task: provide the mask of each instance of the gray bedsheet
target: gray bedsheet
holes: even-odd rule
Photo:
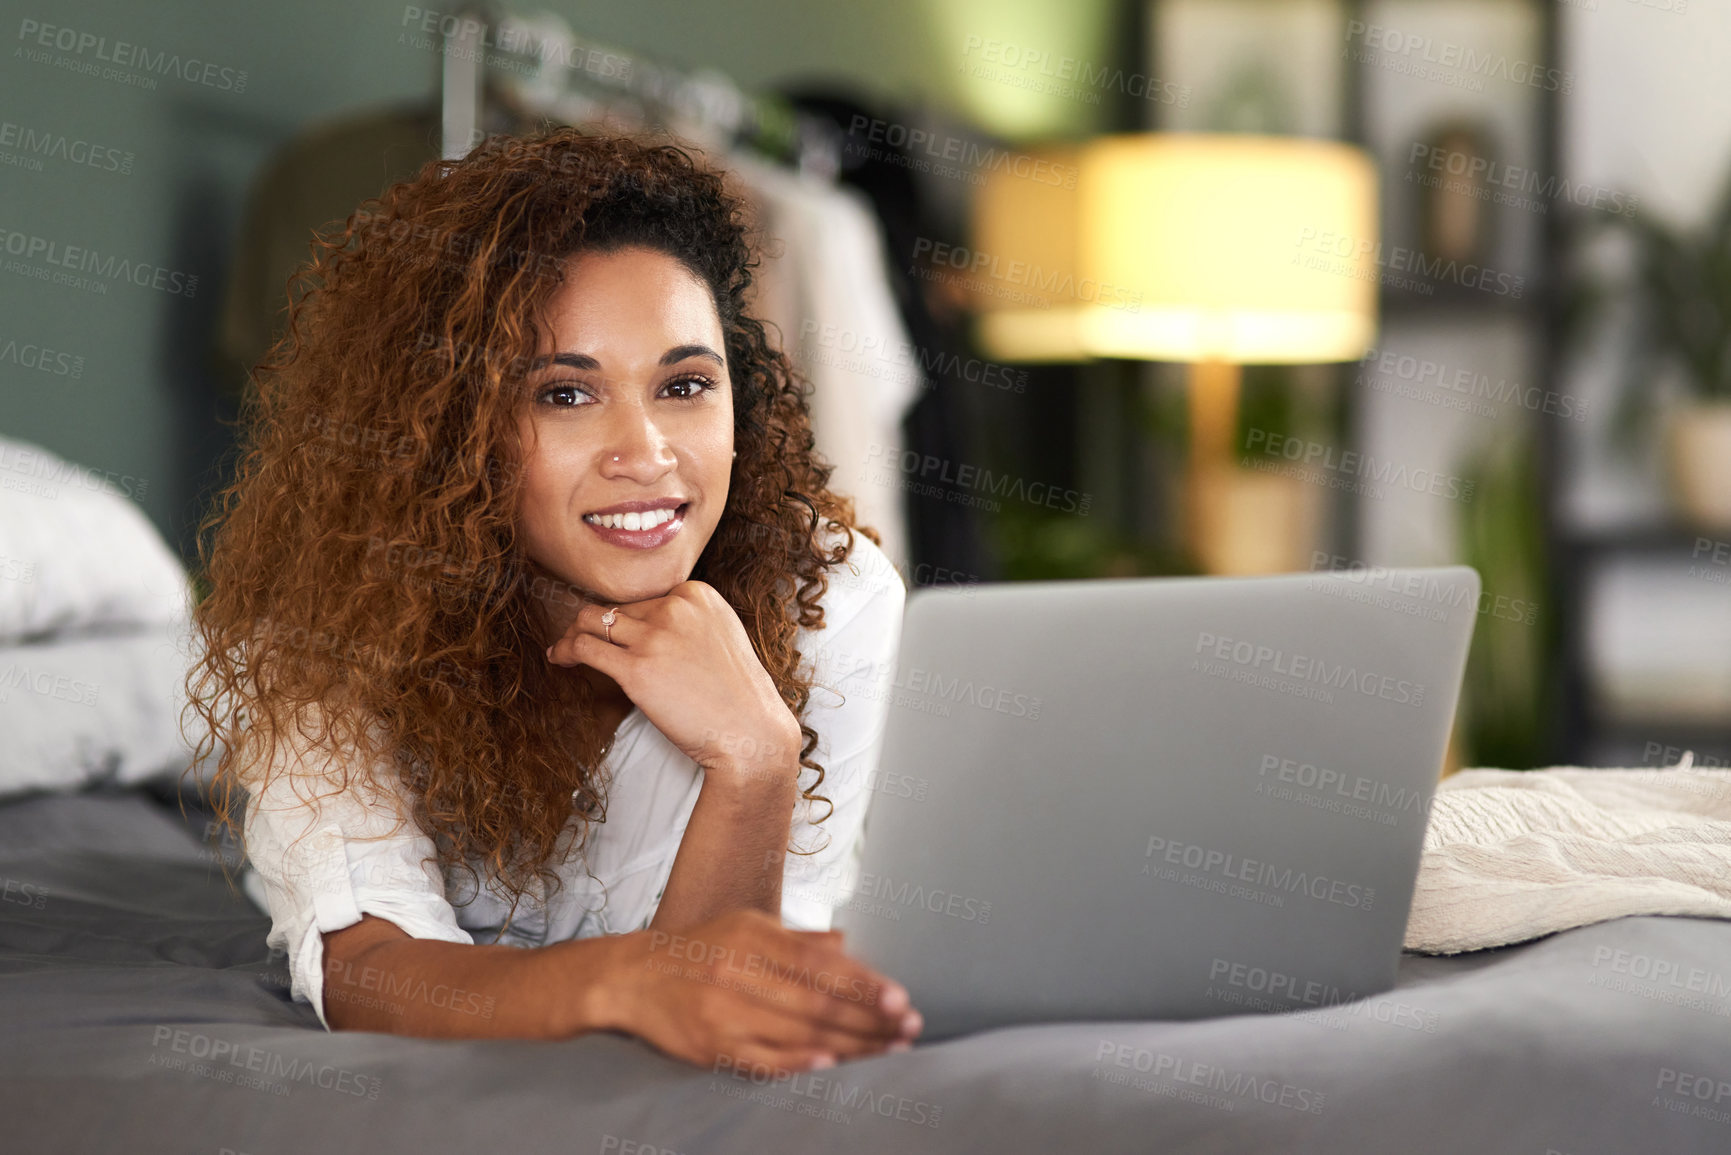
[[[1339,1009],[1190,1022],[1069,1023],[995,1031],[775,1083],[687,1067],[628,1037],[604,1034],[555,1043],[441,1041],[322,1031],[311,1009],[289,1001],[284,965],[263,948],[269,920],[225,885],[214,861],[170,809],[139,790],[30,798],[0,808],[0,1151],[85,1153],[544,1152],[644,1155],[782,1152],[1520,1152],[1532,1155],[1731,1151],[1731,923],[1668,917],[1626,918],[1515,947],[1446,959],[1406,955],[1395,991]]]

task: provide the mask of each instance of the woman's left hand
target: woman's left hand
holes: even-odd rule
[[[752,646],[738,615],[715,588],[701,581],[686,580],[661,597],[617,605],[610,640],[602,619],[609,606],[586,601],[570,629],[548,649],[549,661],[562,666],[588,665],[613,679],[665,736],[710,775],[795,772],[803,737],[798,721],[784,702]]]

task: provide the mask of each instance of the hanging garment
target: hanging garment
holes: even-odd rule
[[[363,201],[412,176],[440,154],[440,123],[436,106],[409,106],[373,112],[326,125],[317,125],[292,138],[266,165],[252,187],[230,270],[217,337],[218,376],[234,397],[242,393],[248,372],[260,360],[283,329],[288,307],[287,282],[295,270],[309,259],[314,230],[347,219]]]
[[[857,520],[882,534],[882,550],[901,573],[910,572],[905,495],[923,484],[918,466],[906,467],[901,426],[920,389],[919,373],[908,365],[910,344],[887,278],[883,235],[865,199],[855,191],[817,182],[752,157],[735,154],[726,162],[752,196],[767,243],[756,285],[755,313],[780,329],[783,350],[815,388],[809,402],[817,451],[835,467],[830,488],[855,500]]]
[[[955,182],[954,175],[935,175],[930,165],[917,164],[905,147],[889,144],[887,133],[873,134],[860,125],[917,125],[921,119],[894,109],[871,108],[849,95],[825,86],[782,89],[801,113],[828,119],[844,142],[837,180],[867,196],[885,237],[889,282],[912,346],[907,362],[919,379],[919,391],[902,424],[904,448],[926,460],[952,463],[950,473],[958,476],[960,464],[985,461],[988,448],[979,437],[983,409],[1008,403],[1005,378],[1015,376],[1017,393],[1026,388],[1026,374],[1003,366],[988,366],[973,347],[962,315],[937,313],[929,302],[935,286],[916,276],[911,258],[923,241],[963,241],[961,221],[948,221],[935,207],[942,198],[930,195],[937,182]],[[916,564],[909,583],[1000,580],[1002,565],[991,543],[985,518],[966,487],[937,478],[934,487],[907,494],[910,554]],[[988,376],[998,387],[981,384]]]

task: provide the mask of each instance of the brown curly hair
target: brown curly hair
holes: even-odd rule
[[[759,258],[745,203],[717,173],[666,137],[590,135],[562,127],[531,136],[490,138],[460,161],[437,161],[360,207],[340,228],[315,236],[310,260],[291,278],[289,326],[250,377],[235,475],[200,522],[196,629],[203,646],[187,676],[188,702],[201,723],[193,767],[220,746],[210,797],[220,823],[238,832],[234,790],[271,761],[289,725],[343,768],[340,790],[386,766],[414,802],[412,819],[433,840],[443,867],[480,859],[518,901],[536,876],[559,885],[549,863],[573,813],[583,837],[606,813],[599,768],[605,753],[589,682],[545,661],[539,600],[572,595],[524,554],[515,525],[523,453],[513,416],[548,324],[545,309],[570,254],[642,245],[677,258],[713,290],[733,388],[736,456],[726,508],[690,577],[711,584],[737,613],[762,663],[802,727],[802,797],[823,803],[816,732],[803,721],[812,686],[794,644],[797,628],[822,629],[826,569],[848,559],[856,530],[881,545],[877,532],[854,524],[854,503],[827,490],[832,468],[814,450],[805,382],[746,307]],[[839,530],[846,539],[825,552],[822,538]]]

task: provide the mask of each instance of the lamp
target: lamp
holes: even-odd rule
[[[1189,362],[1191,433],[1189,522],[1192,545],[1214,572],[1256,572],[1273,559],[1246,557],[1226,524],[1247,493],[1298,492],[1231,467],[1241,364],[1357,361],[1375,341],[1377,204],[1375,165],[1361,149],[1310,138],[1205,134],[1128,134],[1037,153],[1031,166],[997,168],[978,192],[973,251],[967,255],[983,350],[1008,361],[1058,361],[1108,357]]]

